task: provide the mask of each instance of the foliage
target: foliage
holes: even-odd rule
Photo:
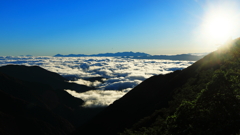
[[[187,135],[204,134],[208,135],[219,134],[238,134],[240,130],[240,69],[239,71],[240,63],[239,58],[240,46],[240,40],[238,39],[232,43],[221,48],[217,51],[209,55],[202,61],[195,63],[196,72],[194,77],[189,78],[183,86],[175,90],[174,100],[169,103],[169,108],[164,108],[156,111],[154,114],[143,119],[137,123],[130,129],[125,130],[121,135],[157,135],[162,134],[171,135]],[[141,126],[151,119],[155,120],[148,126]]]

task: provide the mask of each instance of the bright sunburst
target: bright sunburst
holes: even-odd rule
[[[206,26],[205,30],[210,37],[216,39],[216,40],[220,40],[224,38],[229,38],[234,29],[234,25],[235,25],[233,20],[232,20],[226,16],[219,15],[215,15],[213,16],[207,20],[206,24],[205,28]]]
[[[207,39],[216,44],[221,44],[225,42],[230,38],[236,35],[233,35],[238,31],[239,25],[239,11],[235,6],[233,3],[221,2],[217,3],[215,3],[209,6],[203,19],[202,28],[202,33]]]

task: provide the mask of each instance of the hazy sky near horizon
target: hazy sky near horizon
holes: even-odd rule
[[[138,52],[143,52],[155,55],[158,54],[171,54],[194,53],[210,52],[216,49],[218,44],[222,44],[226,40],[230,38],[237,38],[240,34],[240,28],[238,23],[240,18],[239,14],[240,0],[22,0],[0,0],[0,56],[11,55],[27,55],[50,56],[57,54],[93,54],[100,53],[129,51]]]

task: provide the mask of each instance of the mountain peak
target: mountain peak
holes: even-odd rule
[[[110,57],[121,56],[144,56],[151,55],[146,53],[140,52],[135,52],[129,51],[131,52],[125,52],[109,53],[105,53],[93,54],[89,55],[81,54],[70,54],[66,55],[58,54],[54,55],[54,57],[76,57],[91,56],[106,56]]]
[[[218,50],[211,53],[196,62],[190,66],[182,70],[178,70],[168,74],[154,76],[144,81],[118,100],[105,109],[104,111],[83,127],[78,129],[77,134],[82,133],[95,134],[93,133],[104,134],[116,134],[120,132],[124,135],[153,134],[233,134],[238,134],[240,125],[239,120],[240,105],[239,98],[240,90],[239,86],[240,80],[239,76],[240,56],[240,37],[232,42],[220,47]]]

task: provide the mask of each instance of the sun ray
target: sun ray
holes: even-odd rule
[[[236,4],[233,3],[233,1],[229,2],[225,1],[226,2],[220,1],[217,3],[208,3],[207,9],[203,18],[203,21],[201,27],[202,34],[206,40],[210,41],[211,43],[218,44],[222,44],[224,43],[232,37],[237,38],[233,36],[235,36],[237,31],[240,31],[238,30],[240,27],[238,26],[240,26],[238,22],[240,21],[239,11],[236,7]]]

